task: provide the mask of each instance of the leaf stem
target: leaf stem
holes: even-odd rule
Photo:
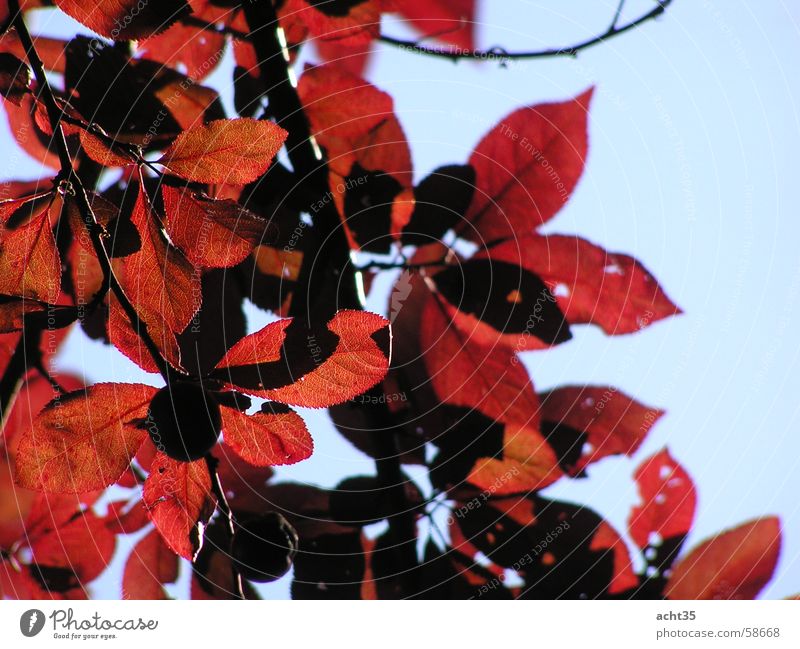
[[[235,517],[226,496],[217,471],[219,460],[210,453],[208,453],[205,458],[212,484],[212,489],[217,499],[220,513],[226,518],[229,536],[229,544],[228,553],[231,563],[232,578],[237,599],[245,599],[242,577],[239,572],[233,559],[233,547],[236,531]]]

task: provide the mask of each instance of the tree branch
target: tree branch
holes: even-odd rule
[[[66,181],[68,189],[74,197],[78,208],[91,240],[105,280],[116,297],[134,329],[143,341],[164,379],[169,383],[176,373],[164,359],[133,304],[128,299],[111,266],[110,260],[103,241],[105,230],[98,222],[94,214],[84,186],[73,165],[61,123],[61,113],[45,72],[43,64],[36,50],[19,5],[19,0],[9,0],[9,7],[12,17],[12,23],[17,31],[22,45],[39,86],[38,90],[46,108],[61,166],[62,181]]]
[[[458,61],[463,59],[503,61],[512,60],[564,57],[575,57],[580,52],[612,39],[662,15],[674,0],[657,0],[657,4],[653,9],[637,18],[621,26],[617,25],[624,1],[619,5],[613,21],[609,28],[601,34],[571,45],[555,48],[525,51],[508,51],[501,47],[496,47],[485,49],[466,50],[458,48],[444,48],[428,47],[420,44],[421,40],[404,40],[381,34],[379,41],[421,54]]]
[[[261,77],[265,84],[271,114],[288,132],[287,149],[294,172],[310,186],[309,205],[315,195],[323,195],[328,189],[328,166],[317,146],[297,91],[283,44],[276,12],[270,1],[243,4],[250,31],[249,38],[257,52]],[[331,202],[326,202],[326,207],[316,212],[313,226],[314,238],[304,234],[303,262],[292,302],[292,314],[321,317],[325,312],[332,285],[336,290],[336,307],[363,309],[356,287],[356,270],[351,262],[349,245],[336,206]],[[391,414],[384,403],[371,408],[367,413],[375,425],[375,438],[382,457],[375,462],[379,480],[388,490],[394,514],[387,519],[399,567],[416,563],[416,524],[413,511],[407,505],[404,482],[396,441],[392,433]],[[327,274],[319,278],[311,273],[315,266]],[[401,567],[399,578],[405,581],[409,573],[404,574]],[[372,391],[382,393],[381,386],[376,386]]]
[[[217,499],[220,512],[226,518],[229,537],[229,545],[228,552],[231,562],[232,577],[236,595],[238,599],[245,599],[243,581],[233,558],[233,547],[236,531],[235,517],[229,504],[217,472],[217,468],[219,463],[218,459],[210,453],[205,456],[206,463],[212,483],[212,489]]]

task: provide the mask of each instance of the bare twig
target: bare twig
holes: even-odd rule
[[[619,0],[619,2],[613,18],[609,28],[609,30],[614,30],[617,26],[623,10],[627,0]]]
[[[619,22],[626,0],[620,0],[610,25],[603,33],[574,44],[560,47],[525,51],[508,51],[505,47],[497,46],[486,49],[477,49],[469,50],[440,47],[429,47],[422,44],[431,38],[430,34],[416,40],[403,40],[382,33],[378,38],[381,42],[427,55],[456,61],[460,59],[489,60],[505,60],[559,57],[575,57],[580,52],[618,36],[660,16],[664,13],[673,0],[656,0],[656,7],[627,24],[619,26]],[[243,40],[248,39],[248,34],[226,25],[213,24],[193,16],[186,16],[180,20],[183,24],[219,33]]]
[[[621,26],[617,24],[624,2],[621,2],[611,26],[601,34],[571,45],[554,48],[524,51],[508,51],[500,46],[487,49],[475,49],[471,50],[431,47],[421,45],[419,40],[404,40],[385,35],[379,37],[379,41],[398,47],[431,56],[449,59],[455,61],[464,59],[481,60],[508,60],[562,57],[575,57],[579,52],[608,41],[662,15],[674,0],[657,0],[657,4],[653,9],[637,18]]]

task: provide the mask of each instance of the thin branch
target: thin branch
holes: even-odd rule
[[[10,0],[9,9],[13,16],[12,20],[38,84],[41,97],[46,107],[61,166],[62,182],[66,182],[74,198],[88,232],[105,279],[116,297],[134,329],[143,341],[163,377],[169,382],[175,372],[164,359],[133,304],[129,300],[114,273],[103,240],[106,234],[104,229],[97,221],[82,182],[74,168],[61,124],[62,111],[60,110],[46,75],[43,64],[36,50],[19,5],[19,0]]]
[[[236,593],[238,599],[245,599],[245,597],[242,578],[233,559],[233,547],[236,531],[236,525],[234,515],[226,497],[218,474],[217,469],[219,463],[218,459],[209,453],[205,457],[212,484],[212,489],[217,499],[220,512],[226,518],[229,536],[229,543],[228,554],[231,560],[231,567],[233,583]]]
[[[617,8],[611,23],[609,30],[615,29],[618,23],[627,0],[619,0]]]
[[[444,257],[438,260],[418,263],[400,262],[370,262],[362,266],[358,266],[355,268],[358,272],[362,272],[376,270],[395,270],[399,269],[408,270],[417,270],[446,265],[448,257]]]
[[[561,47],[527,51],[514,51],[510,52],[500,47],[495,47],[488,49],[476,49],[470,50],[429,47],[421,45],[419,40],[404,40],[385,35],[379,37],[380,41],[400,48],[431,56],[449,59],[455,61],[463,59],[504,61],[511,60],[562,57],[575,57],[580,52],[612,39],[662,15],[674,0],[657,0],[657,4],[653,9],[634,20],[621,26],[617,26],[618,14],[609,28],[601,34],[571,45]],[[621,2],[617,13],[621,13],[623,2]]]
[[[656,0],[656,7],[634,20],[621,26],[617,25],[627,0],[620,0],[608,29],[601,34],[571,45],[561,47],[527,51],[509,51],[500,46],[484,49],[465,50],[461,49],[450,49],[424,46],[423,42],[430,39],[430,34],[416,40],[403,40],[382,33],[378,38],[381,42],[423,54],[455,61],[461,59],[490,60],[507,60],[558,57],[575,57],[580,52],[618,36],[658,17],[664,13],[673,0]],[[191,15],[180,19],[183,24],[244,40],[248,38],[247,33],[225,25],[210,23]]]

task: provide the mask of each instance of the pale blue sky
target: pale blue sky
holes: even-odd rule
[[[689,544],[755,516],[778,513],[783,521],[784,545],[776,579],[764,595],[777,598],[800,591],[800,473],[798,469],[800,417],[798,344],[800,266],[797,251],[800,187],[794,155],[800,148],[800,80],[795,69],[800,58],[800,6],[787,0],[676,0],[662,19],[582,54],[578,59],[522,61],[500,70],[496,64],[450,63],[380,46],[369,77],[395,97],[396,109],[410,141],[418,178],[441,164],[464,161],[485,129],[518,106],[570,98],[591,85],[598,87],[591,106],[589,155],[585,174],[568,205],[546,230],[579,234],[612,250],[633,254],[648,267],[686,314],[632,336],[608,338],[593,328],[578,328],[573,340],[552,351],[529,354],[526,360],[538,389],[569,383],[611,384],[667,412],[634,460],[612,458],[594,466],[587,481],[553,486],[548,492],[591,505],[622,530],[635,493],[629,474],[638,461],[666,444],[699,484],[699,511]],[[483,46],[503,45],[509,50],[569,43],[606,28],[617,0],[486,0],[479,15],[478,40]],[[333,486],[342,475],[371,470],[371,462],[343,442],[320,414],[308,417],[317,445],[312,460],[280,472],[286,478]],[[84,371],[89,380],[140,380],[140,373],[118,354],[74,334],[62,358],[63,367]],[[0,164],[2,178],[35,176],[34,164],[21,160]],[[100,596],[117,596],[114,570],[96,591]],[[646,11],[652,0],[630,0],[624,19]],[[288,592],[285,580],[263,591],[278,597]],[[387,20],[385,32],[406,36],[401,26]],[[225,61],[218,78],[229,79],[230,61]],[[4,122],[0,136],[7,149],[11,146]],[[383,310],[385,291],[372,307]]]

